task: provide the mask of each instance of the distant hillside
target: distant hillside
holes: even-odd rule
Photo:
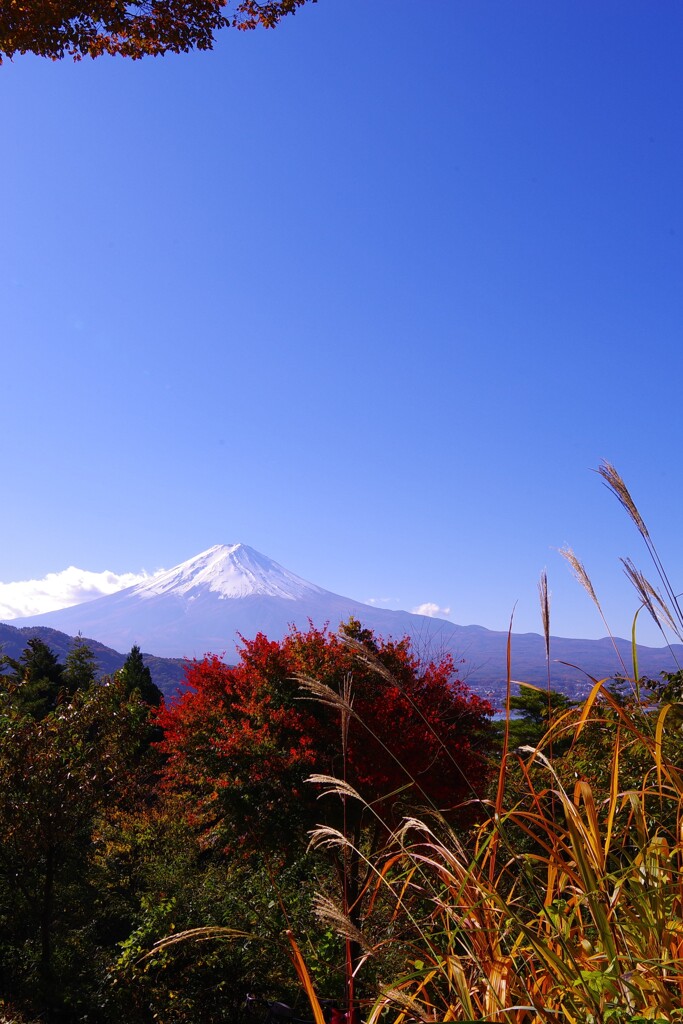
[[[44,641],[58,658],[63,663],[73,644],[73,637],[49,627],[34,626],[17,628],[7,624],[0,624],[0,651],[17,660],[26,646],[28,640],[36,636]],[[185,660],[178,658],[163,658],[144,653],[143,658],[145,664],[149,667],[154,682],[167,697],[172,696],[183,681]],[[94,639],[86,638],[86,642],[92,650],[97,662],[100,677],[112,674],[123,666],[127,655],[118,652]]]

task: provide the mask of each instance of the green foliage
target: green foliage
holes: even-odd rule
[[[161,691],[153,682],[150,670],[144,663],[140,649],[138,645],[134,645],[131,650],[118,674],[124,684],[128,694],[138,693],[142,701],[151,706],[157,708],[161,705],[163,698]]]
[[[683,699],[683,670],[680,669],[675,672],[670,673],[664,672],[661,675],[661,681],[653,680],[646,680],[642,681],[642,686],[651,693],[656,701],[672,704],[682,703]]]
[[[312,914],[312,890],[309,860],[304,857],[288,865],[268,857],[243,859],[215,857],[200,849],[195,832],[179,813],[173,800],[142,819],[139,815],[112,831],[112,841],[103,852],[104,871],[114,869],[114,877],[119,877],[121,855],[136,866],[139,901],[136,927],[122,944],[113,973],[115,984],[112,997],[120,1019],[137,1020],[146,1006],[156,1018],[171,1024],[199,1020],[204,1024],[238,1020],[246,992],[301,1002],[283,931],[289,927],[310,938],[306,948],[313,954],[325,929],[316,927]],[[199,941],[187,941],[155,948],[159,941],[201,926],[205,932]],[[327,992],[330,982],[330,962],[315,956],[315,972]],[[332,935],[331,961],[338,966],[340,941]],[[214,934],[214,929],[230,929],[230,935]]]
[[[0,665],[12,670],[2,677],[3,684],[13,686],[15,691],[14,697],[24,713],[39,721],[56,708],[62,694],[64,668],[46,644],[38,638],[31,638],[18,661],[3,654],[0,658]]]
[[[62,678],[65,687],[68,693],[72,695],[79,690],[85,690],[96,681],[97,663],[94,654],[80,633],[74,639],[72,647],[66,658]]]
[[[522,745],[537,746],[546,734],[552,721],[576,704],[563,694],[554,690],[543,691],[532,687],[522,687],[519,694],[510,698],[510,708],[513,713],[510,723],[509,745],[512,749]]]
[[[40,1009],[49,1017],[76,1012],[76,1004],[83,995],[83,975],[97,945],[92,920],[96,897],[90,873],[90,855],[98,820],[107,808],[128,796],[131,785],[130,765],[140,732],[146,727],[147,711],[138,699],[127,699],[120,684],[96,685],[77,692],[71,701],[62,700],[56,709],[39,717],[26,713],[21,684],[6,700],[0,726],[0,975],[3,991]]]

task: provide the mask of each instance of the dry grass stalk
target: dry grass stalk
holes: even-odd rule
[[[303,692],[308,695],[296,698],[300,700],[312,700],[339,709],[343,715],[353,716],[353,709],[349,694],[345,688],[340,693],[321,681],[303,674],[297,674],[294,678]]]
[[[645,523],[622,478],[614,466],[607,461],[603,459],[597,471],[610,491],[615,495],[620,503],[634,523],[644,539],[649,540],[649,533]]]
[[[314,901],[314,912],[317,918],[332,926],[339,935],[356,943],[366,952],[371,952],[372,947],[368,943],[361,931],[350,919],[349,915],[330,898],[321,894],[316,894]]]
[[[622,558],[621,561],[624,567],[625,574],[636,590],[644,606],[662,632],[664,625],[680,637],[679,628],[675,622],[671,612],[662,596],[647,579],[644,575],[633,563],[630,558]]]
[[[538,586],[541,610],[541,614],[546,651],[546,658],[548,662],[550,658],[550,599],[548,587],[548,581],[547,572],[545,568],[541,574]]]
[[[679,638],[683,638],[683,610],[679,602],[679,598],[673,589],[660,557],[647,528],[623,480],[616,470],[610,463],[603,461],[598,470],[608,488],[617,498],[635,524],[643,539],[654,564],[667,597],[668,603],[676,622],[675,633]]]
[[[355,788],[344,780],[337,779],[336,777],[320,774],[313,774],[305,781],[315,784],[329,787],[319,793],[319,797],[330,795],[337,795],[342,798],[346,797],[350,797],[357,800],[365,805],[365,802]]]
[[[602,615],[602,609],[589,576],[584,566],[570,547],[566,546],[558,551],[571,566],[575,577],[580,584],[586,591]]]

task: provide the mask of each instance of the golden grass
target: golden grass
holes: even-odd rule
[[[683,794],[681,717],[671,704],[660,706],[642,700],[638,677],[634,624],[632,694],[624,699],[608,687],[608,680],[596,680],[583,706],[558,713],[540,746],[508,750],[509,727],[505,732],[497,791],[482,806],[482,822],[467,839],[455,834],[435,814],[405,820],[386,845],[392,855],[374,864],[375,885],[393,898],[397,917],[421,910],[403,975],[387,982],[369,1013],[368,1024],[501,1021],[509,1024],[625,1024],[683,1021]],[[681,610],[640,513],[615,468],[604,462],[598,472],[635,523],[653,559],[665,597],[627,560],[623,563],[642,603],[658,624],[681,634]],[[570,548],[562,552],[602,616],[601,606],[585,568]],[[548,660],[550,639],[548,583],[543,573],[539,592]],[[553,742],[571,737],[570,753],[553,759]]]
[[[588,781],[578,778],[570,788],[540,749],[524,748],[508,755],[508,762],[516,762],[515,804],[489,817],[477,830],[473,847],[466,850],[458,837],[426,820],[408,819],[392,839],[402,853],[391,873],[382,875],[381,884],[392,889],[398,902],[414,902],[429,908],[420,928],[428,940],[418,945],[404,976],[389,983],[370,1014],[369,1021],[503,1021],[518,1024],[565,1021],[569,1024],[648,1020],[683,1020],[683,855],[681,811],[682,786],[678,769],[662,755],[663,711],[654,731],[646,730],[637,710],[622,708],[601,684],[594,694],[592,711],[578,710],[561,726],[579,735],[586,724],[595,729],[609,710],[615,738],[607,793],[596,794]],[[650,755],[652,767],[639,788],[623,789],[620,784],[621,763],[634,741]]]

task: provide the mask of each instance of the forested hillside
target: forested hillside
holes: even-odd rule
[[[17,627],[4,623],[0,623],[0,651],[15,659],[19,657],[29,639],[38,638],[47,644],[60,660],[64,660],[73,646],[74,638],[57,630],[41,626]],[[185,660],[180,658],[161,658],[151,654],[142,653],[145,665],[149,667],[155,683],[168,698],[174,695],[184,678]],[[97,678],[113,674],[122,667],[127,656],[91,638],[87,638],[87,644],[94,657]]]

